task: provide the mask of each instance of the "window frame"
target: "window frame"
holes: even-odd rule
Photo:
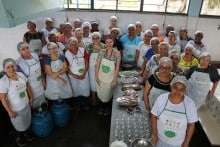
[[[205,1],[206,0],[202,0],[202,4],[200,8],[200,10],[199,17],[204,18],[218,18],[219,20],[220,16],[220,15],[211,15],[201,14],[203,5]]]

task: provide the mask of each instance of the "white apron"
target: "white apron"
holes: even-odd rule
[[[29,71],[28,78],[32,91],[34,97],[33,108],[39,107],[41,104],[41,103],[45,101],[44,94],[44,89],[42,84],[42,80],[41,69],[40,62],[33,58],[36,61],[35,64],[29,65],[27,61],[25,59],[25,61],[27,64],[29,68]]]
[[[204,104],[207,96],[210,89],[210,84],[211,82],[210,77],[208,73],[198,72],[199,71],[194,71],[190,78],[189,77],[186,93],[186,95],[190,97],[194,102],[196,106],[197,110]]]
[[[90,91],[89,80],[88,71],[83,79],[77,79],[69,75],[70,81],[72,87],[73,93],[73,97],[84,96],[84,97],[88,97],[90,95]],[[83,51],[78,50],[78,52],[76,56],[72,55],[72,61],[69,61],[70,65],[69,64],[69,69],[70,69],[72,73],[79,75],[80,75],[84,72],[85,68],[85,60],[82,53]]]
[[[143,43],[140,47],[140,53],[138,59],[137,67],[141,68],[142,66],[143,60],[144,62],[145,55],[148,50],[151,46],[146,45]]]
[[[158,96],[159,96],[164,93],[168,92],[168,91],[160,89],[153,87],[152,87],[149,94],[148,99],[149,97],[149,104],[150,108],[152,108]]]
[[[166,109],[168,98],[166,104],[157,121],[157,124],[159,141],[156,146],[157,147],[181,147],[181,145],[183,142],[185,138],[187,127],[187,121],[186,110],[184,100],[183,103],[185,109],[185,113],[181,112],[173,111]]]
[[[64,74],[58,76],[62,78],[67,82],[65,83],[67,84],[63,85],[58,81],[55,80],[48,76],[47,76],[46,80],[47,84],[47,87],[45,91],[45,95],[48,99],[52,100],[56,100],[61,98],[62,99],[71,98],[72,96],[72,91],[69,80],[65,72]],[[63,67],[63,63],[59,58],[58,60],[52,61],[51,62],[51,68],[52,72],[56,72],[60,71]]]
[[[103,58],[101,62],[99,71],[98,75],[100,82],[101,80],[100,87],[97,83],[96,87],[97,85],[97,94],[99,98],[102,102],[106,102],[105,103],[110,101],[112,97],[113,93],[113,89],[112,84],[111,84],[114,78],[115,69],[115,65],[114,61],[109,60],[105,58]]]
[[[130,62],[134,62],[136,51],[136,47],[138,46],[134,45],[126,45],[123,50],[123,54],[122,59],[123,63]]]
[[[26,90],[26,84],[25,80],[17,76],[18,78],[18,80],[10,80],[9,83],[9,90],[7,96],[10,106],[15,113],[16,113],[16,117],[14,118],[10,118],[11,120],[12,124],[17,131],[24,131],[28,129],[31,123],[31,112],[29,104],[29,99]]]
[[[31,52],[35,53],[39,55],[41,52],[42,47],[42,43],[40,39],[31,39],[29,43],[29,46],[31,50]]]
[[[89,63],[89,72],[90,86],[91,91],[96,92],[97,91],[96,88],[96,83],[95,74],[96,66],[98,55],[98,53],[91,53]]]

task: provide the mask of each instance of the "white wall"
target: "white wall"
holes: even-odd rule
[[[122,13],[101,12],[88,12],[70,11],[66,12],[58,12],[52,15],[48,16],[55,20],[55,27],[61,22],[65,22],[67,17],[71,23],[75,18],[82,18],[83,21],[89,21],[93,19],[96,19],[100,21],[100,29],[102,29],[109,25],[109,16],[116,15],[119,19],[119,26],[126,32],[127,25],[136,21],[140,21],[143,23],[144,29],[149,29],[152,23],[157,23],[161,28],[160,33],[163,34],[164,32],[163,23],[166,27],[167,24],[172,24],[177,31],[183,26],[188,28],[190,36],[194,37],[194,33],[196,30],[200,30],[204,32],[204,38],[203,40],[206,45],[208,51],[211,53],[213,61],[220,61],[219,57],[220,55],[220,41],[218,37],[220,36],[220,30],[217,29],[220,24],[219,19],[211,18],[198,18],[183,16],[168,15],[152,14],[126,13]],[[18,54],[16,46],[18,42],[22,40],[24,34],[27,30],[26,23],[12,28],[8,28],[6,29],[0,28],[0,64],[2,64],[2,61],[6,58],[9,57],[16,59],[18,58]],[[39,18],[33,21],[37,22],[36,23],[38,28],[41,29],[44,25],[44,18]],[[2,70],[2,65],[0,66],[0,70]]]

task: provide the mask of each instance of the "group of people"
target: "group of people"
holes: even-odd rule
[[[81,19],[75,19],[73,23],[61,23],[58,29],[53,26],[53,19],[47,18],[45,22],[46,27],[38,31],[36,25],[33,21],[28,21],[27,24],[28,31],[23,35],[23,41],[18,43],[17,48],[20,55],[18,61],[8,58],[3,61],[3,67],[5,75],[0,79],[0,99],[10,118],[16,133],[15,140],[18,146],[24,146],[23,138],[30,142],[32,139],[29,129],[31,121],[31,110],[40,107],[43,102],[48,101],[65,100],[72,103],[77,110],[83,109],[88,110],[89,106],[99,104],[100,108],[97,113],[107,115],[110,113],[113,90],[117,82],[118,73],[122,64],[127,63],[131,64],[137,67],[140,72],[141,78],[140,83],[145,85],[143,97],[147,112],[152,117],[152,141],[159,147],[163,145],[174,146],[181,146],[187,147],[191,138],[194,128],[194,124],[197,120],[197,116],[196,112],[204,102],[207,95],[213,96],[220,77],[215,67],[209,65],[211,58],[210,54],[204,50],[206,50],[202,42],[203,34],[201,31],[196,31],[194,40],[188,36],[186,27],[181,29],[179,38],[172,25],[168,25],[165,36],[159,35],[159,25],[153,24],[149,30],[142,31],[142,23],[138,21],[127,26],[127,32],[123,35],[120,27],[118,27],[116,16],[110,16],[110,24],[104,31],[100,31],[98,27],[99,23],[96,19],[90,22],[82,22]],[[210,92],[208,89],[210,82],[214,82]]]

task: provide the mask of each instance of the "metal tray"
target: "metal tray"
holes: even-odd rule
[[[119,77],[135,77],[139,76],[139,73],[136,71],[120,71],[119,73]]]
[[[152,143],[146,139],[142,138],[137,138],[139,139],[135,139],[131,144],[131,147],[153,147]]]
[[[130,89],[132,89],[137,90],[137,91],[142,89],[144,87],[142,85],[138,84],[124,84],[123,86],[122,84],[121,90],[124,91]]]

